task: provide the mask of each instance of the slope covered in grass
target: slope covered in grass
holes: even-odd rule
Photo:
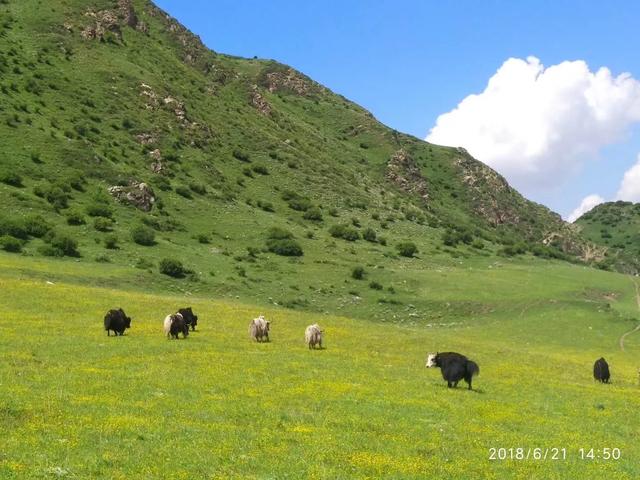
[[[468,307],[468,298],[474,298],[478,313],[431,325],[395,325],[273,308],[265,309],[236,302],[67,284],[74,277],[91,284],[96,274],[77,262],[34,260],[27,268],[13,256],[1,254],[0,303],[12,306],[3,313],[0,416],[2,431],[1,478],[38,478],[55,475],[65,478],[523,478],[633,478],[637,476],[637,366],[640,359],[639,338],[628,336],[625,353],[616,345],[620,335],[634,326],[637,309],[633,283],[625,276],[558,263],[537,269],[519,261],[472,271],[454,267],[442,273],[449,281],[430,278],[431,295],[455,309]],[[427,351],[460,350],[480,364],[481,373],[474,383],[475,391],[447,389],[438,371],[423,368]],[[169,341],[162,334],[163,315],[189,303],[200,317],[199,329],[185,340]],[[566,460],[489,461],[491,447],[566,448]],[[105,310],[122,305],[134,321],[124,337],[107,337],[101,325]],[[255,344],[248,339],[247,323],[260,312],[272,320],[271,344]],[[326,350],[309,352],[303,342],[304,326],[317,321],[326,331]],[[604,354],[612,369],[612,385],[595,384],[591,376],[592,362]],[[621,448],[620,460],[581,460],[579,448]],[[55,274],[68,280],[47,283]],[[472,280],[477,273],[484,279],[482,286]]]
[[[576,220],[575,224],[580,227],[582,235],[590,241],[608,248],[608,257],[604,265],[617,267],[630,273],[637,273],[640,265],[640,206],[631,202],[618,201],[600,204]]]
[[[401,292],[405,271],[435,263],[451,264],[458,258],[531,252],[541,257],[590,258],[583,242],[556,214],[523,198],[497,174],[460,149],[439,147],[395,131],[377,122],[373,115],[296,71],[274,61],[235,58],[210,51],[191,33],[146,0],[72,0],[66,1],[11,0],[0,2],[0,200],[5,207],[0,216],[0,248],[30,256],[73,256],[86,263],[110,263],[159,274],[162,259],[181,261],[176,288],[244,296],[245,300],[284,304],[320,311],[331,309],[352,290],[372,308],[367,287],[343,285],[355,267],[362,266],[373,272],[385,268],[384,275],[371,274],[371,280]],[[417,258],[402,257],[402,246],[410,240],[417,248]],[[292,238],[270,241],[271,228],[281,228]]]

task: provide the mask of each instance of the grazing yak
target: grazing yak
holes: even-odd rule
[[[608,364],[605,359],[601,357],[594,363],[593,372],[594,379],[602,383],[609,383],[610,377],[610,373]]]
[[[308,346],[309,349],[315,349],[317,345],[322,350],[322,342],[323,332],[320,327],[317,323],[306,327],[305,333],[305,342]]]
[[[131,318],[126,315],[122,308],[116,309],[118,310],[112,309],[108,311],[104,318],[104,327],[110,337],[110,331],[113,330],[116,336],[122,336],[125,330],[126,329],[130,328],[131,322]]]
[[[191,307],[183,308],[179,309],[177,313],[181,314],[185,321],[188,326],[190,326],[192,331],[195,331],[195,327],[197,324],[198,316],[194,314]]]
[[[266,341],[269,342],[269,336],[270,324],[271,322],[266,320],[262,314],[258,318],[254,318],[251,322],[249,326],[249,333],[250,337],[258,342]]]
[[[463,355],[453,352],[445,352],[441,353],[429,353],[427,359],[426,368],[436,367],[440,367],[443,378],[447,381],[448,388],[457,387],[458,382],[463,378],[468,385],[468,389],[472,390],[472,377],[479,374],[479,366],[474,362],[468,359]]]
[[[167,315],[164,321],[164,332],[168,339],[172,337],[178,339],[179,332],[183,334],[183,338],[187,337],[189,332],[189,328],[184,318],[179,312],[175,314]]]

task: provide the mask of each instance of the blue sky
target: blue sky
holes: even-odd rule
[[[219,52],[249,57],[271,58],[290,65],[370,110],[382,123],[424,139],[442,114],[452,111],[467,95],[483,93],[489,80],[509,58],[536,57],[545,69],[566,61],[585,60],[589,75],[606,66],[614,78],[624,72],[630,73],[633,82],[640,77],[639,34],[640,2],[562,1],[459,1],[453,2],[431,1],[254,1],[156,0],[157,4],[201,37],[207,46]],[[600,125],[602,109],[586,114],[575,101],[591,88],[582,81],[589,78],[566,67],[564,77],[574,82],[566,101],[553,90],[551,98],[545,97],[548,87],[536,90],[554,108],[563,104],[563,113],[546,112],[564,143],[577,142],[576,149],[549,149],[522,161],[516,147],[509,151],[513,161],[492,158],[493,150],[467,148],[503,174],[526,195],[566,216],[588,195],[597,194],[607,200],[615,199],[625,173],[635,164],[640,150],[640,114],[619,111],[622,106],[605,102],[603,108],[617,129],[605,138],[596,141],[594,133],[607,129]],[[461,131],[459,145],[473,146],[473,132],[466,132],[469,122],[484,121],[482,112],[493,111],[489,95],[484,107],[443,123],[440,139]],[[626,86],[623,105],[636,105],[635,84]],[[594,120],[582,134],[574,132],[585,116],[592,115]],[[618,85],[611,81],[602,95],[620,96]],[[531,165],[538,169],[538,178],[526,171]],[[544,126],[547,117],[540,116],[537,127]],[[529,115],[525,107],[512,115]],[[570,172],[555,167],[566,162]],[[567,107],[576,109],[575,114],[564,114]],[[589,151],[575,154],[581,145]]]

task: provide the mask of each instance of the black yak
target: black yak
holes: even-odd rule
[[[472,390],[472,377],[479,374],[479,366],[474,362],[468,359],[463,355],[453,352],[445,352],[441,353],[429,353],[427,359],[426,368],[436,367],[440,367],[443,378],[447,381],[448,388],[455,388],[460,380],[463,378],[468,385],[468,389]]]
[[[194,314],[191,307],[183,308],[179,309],[177,313],[182,315],[187,325],[190,326],[192,331],[194,331],[198,320],[198,316]]]
[[[600,382],[605,383],[609,383],[610,377],[610,373],[608,364],[605,359],[601,357],[594,363],[593,372],[594,379]]]
[[[126,315],[122,308],[116,309],[118,310],[112,309],[108,311],[104,318],[104,327],[110,337],[110,331],[113,330],[116,336],[122,336],[125,330],[126,329],[130,328],[131,322],[131,318]]]
[[[172,338],[178,339],[179,332],[183,334],[183,338],[187,337],[189,332],[189,328],[184,318],[179,312],[175,314],[167,315],[164,321],[164,332],[168,338],[174,337]]]

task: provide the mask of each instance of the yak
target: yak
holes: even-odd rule
[[[184,318],[179,312],[175,314],[167,315],[164,321],[164,332],[168,339],[172,337],[178,339],[179,332],[183,334],[183,338],[187,337],[189,332],[189,328]]]
[[[609,383],[610,377],[610,373],[608,364],[605,359],[601,357],[594,363],[593,372],[594,379],[602,383]]]
[[[195,327],[198,321],[198,316],[194,314],[191,307],[183,308],[179,309],[177,313],[181,314],[185,321],[188,326],[190,326],[192,331],[195,331]]]
[[[104,318],[104,328],[110,337],[110,331],[113,330],[116,336],[120,335],[121,337],[124,333],[125,329],[130,328],[132,319],[126,315],[122,308],[116,309],[112,309],[107,312]]]
[[[269,336],[270,324],[271,322],[266,320],[262,314],[258,318],[254,318],[251,322],[249,326],[249,333],[250,337],[258,342],[266,341],[269,342]]]
[[[460,380],[463,378],[468,385],[468,389],[472,390],[472,377],[479,374],[479,366],[473,361],[469,360],[466,356],[453,352],[445,352],[441,353],[429,353],[427,359],[426,368],[439,367],[444,380],[446,380],[448,388],[455,388]]]
[[[316,323],[307,327],[305,331],[305,342],[308,346],[309,349],[315,349],[318,345],[321,350],[322,348],[323,330],[321,330],[320,326]]]

